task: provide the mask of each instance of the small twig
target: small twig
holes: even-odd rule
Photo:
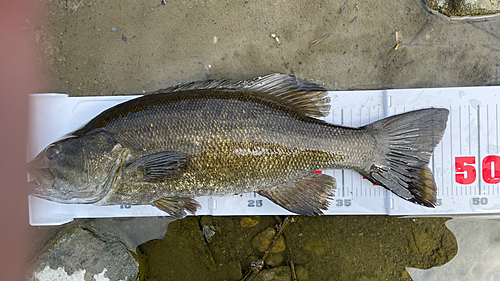
[[[251,269],[241,280],[245,280],[250,281],[257,275],[264,266],[264,264],[271,251],[281,235],[286,228],[288,226],[294,221],[293,217],[289,216],[287,216],[279,226],[279,229],[275,236],[274,236],[272,241],[270,245],[260,260],[259,260],[253,265]]]
[[[154,10],[162,5],[166,5],[166,2],[163,0],[161,2],[161,3],[152,8],[151,7],[151,11],[155,11]]]
[[[290,265],[292,273],[293,281],[297,281],[297,277],[294,264],[292,259],[290,257]]]
[[[319,38],[316,39],[310,42],[310,45],[311,47],[316,45],[320,43],[326,39],[327,38],[331,36],[334,32],[329,32],[331,33],[328,33]]]
[[[421,44],[417,43],[409,44],[404,43],[403,45],[403,43],[399,45],[404,46],[421,47],[436,47],[443,48],[448,47],[450,46],[443,45],[439,45],[431,44],[433,45],[425,44]]]
[[[493,51],[500,51],[500,50],[499,48],[495,48],[495,47],[483,44],[480,46],[482,46],[489,49]]]
[[[500,40],[500,34],[496,33],[498,32],[494,30],[489,30],[484,27],[484,25],[482,25],[476,22],[469,20],[464,21],[469,24],[473,27],[480,30],[497,39]]]
[[[396,41],[396,45],[391,48],[386,54],[386,56],[393,52],[394,51],[399,49],[401,45],[401,44],[403,41],[401,40],[400,42],[399,37],[398,31],[395,32]]]
[[[81,4],[83,0],[80,0],[79,2],[72,13],[72,15],[74,15],[78,9]]]
[[[422,26],[415,36],[410,42],[409,44],[411,45],[422,33],[425,29],[429,23],[429,22],[428,18],[425,23]]]

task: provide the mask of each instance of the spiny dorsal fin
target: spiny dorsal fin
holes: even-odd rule
[[[251,80],[236,81],[236,82],[226,79],[218,79],[194,82],[187,83],[159,90],[153,94],[169,93],[183,91],[206,89],[217,89],[240,90],[252,91],[272,95],[281,99],[291,105],[304,114],[311,117],[324,117],[328,115],[330,110],[330,99],[327,95],[327,91],[323,88],[313,83],[285,74],[274,73],[261,77],[255,78]]]
[[[184,91],[194,90],[207,89],[232,89],[231,84],[232,86],[231,80],[227,79],[214,79],[210,80],[206,80],[193,82],[184,83],[170,87],[162,89],[160,89],[152,94],[160,94],[177,92]]]

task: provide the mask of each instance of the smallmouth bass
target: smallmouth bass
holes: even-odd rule
[[[327,169],[353,169],[375,184],[383,186],[406,200],[432,208],[436,200],[436,186],[431,171],[427,168],[432,152],[444,134],[449,110],[435,108],[419,110],[389,117],[359,128],[343,127],[327,123],[317,118],[328,115],[330,108],[326,90],[319,86],[285,74],[273,74],[247,81],[215,80],[189,83],[164,89],[117,105],[104,111],[81,128],[48,146],[29,163],[29,172],[33,180],[28,184],[35,196],[61,203],[85,203],[99,205],[153,205],[175,217],[183,217],[188,212],[195,213],[200,204],[192,198],[199,196],[225,196],[255,191],[291,212],[306,215],[319,215],[327,208],[336,186],[335,178],[313,171]]]

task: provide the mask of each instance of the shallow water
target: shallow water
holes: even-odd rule
[[[228,78],[243,79],[274,72],[290,73],[323,85],[330,90],[486,85],[499,83],[498,76],[500,48],[498,48],[500,17],[482,21],[453,21],[429,13],[419,0],[398,1],[387,5],[386,1],[238,1],[174,1],[150,10],[161,1],[82,1],[77,10],[73,10],[80,1],[46,1],[44,21],[35,26],[41,57],[50,77],[46,81],[44,91],[58,91],[74,95],[95,95],[128,94],[153,91],[161,87],[208,78]],[[395,32],[403,45],[396,51],[386,54],[396,43]],[[332,34],[316,45],[310,45],[313,40]],[[280,44],[270,34],[277,34]]]
[[[491,85],[499,85],[500,51],[500,17],[479,21],[468,20],[454,21],[430,13],[419,0],[389,2],[378,0],[304,1],[169,1],[155,8],[162,1],[156,1],[53,0],[41,1],[35,8],[39,17],[30,21],[35,37],[43,78],[39,92],[63,92],[71,96],[94,95],[115,95],[145,93],[183,82],[212,78],[246,79],[274,72],[288,73],[320,84],[329,90]],[[380,216],[326,216],[322,217],[300,217],[285,234],[289,250],[284,264],[294,263],[305,268],[310,280],[411,280],[404,268],[409,266],[427,268],[447,263],[457,252],[456,242],[441,218],[409,219]],[[148,265],[149,280],[234,280],[239,265],[243,272],[259,255],[250,246],[250,239],[264,229],[277,223],[273,217],[260,217],[258,226],[248,228],[240,226],[241,217],[190,217],[171,224],[164,240],[155,240],[140,246]],[[203,243],[201,228],[205,224],[212,224],[217,231],[210,243]],[[396,31],[401,45],[397,50],[390,51],[396,44]],[[40,248],[40,238],[34,248]],[[51,232],[45,227],[40,232]]]

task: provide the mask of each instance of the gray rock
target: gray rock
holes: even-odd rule
[[[42,281],[48,280],[52,281],[57,280],[97,280],[101,281],[108,280],[139,280],[139,263],[133,255],[119,239],[102,233],[95,229],[77,222],[69,225],[61,230],[56,237],[38,256],[32,263],[27,273],[27,280],[33,281],[37,280]]]
[[[169,223],[175,220],[173,217],[135,217],[133,218],[106,218],[82,220],[81,223],[89,225],[95,229],[99,229],[100,232],[116,237],[131,251],[136,252],[137,246],[154,239],[164,239]]]
[[[292,273],[290,267],[286,266],[280,266],[282,267],[277,267],[261,271],[255,276],[254,280],[259,281],[292,281]]]
[[[424,0],[425,4],[431,9],[438,12],[450,17],[475,16],[481,16],[494,14],[500,12],[500,1],[480,0]]]

